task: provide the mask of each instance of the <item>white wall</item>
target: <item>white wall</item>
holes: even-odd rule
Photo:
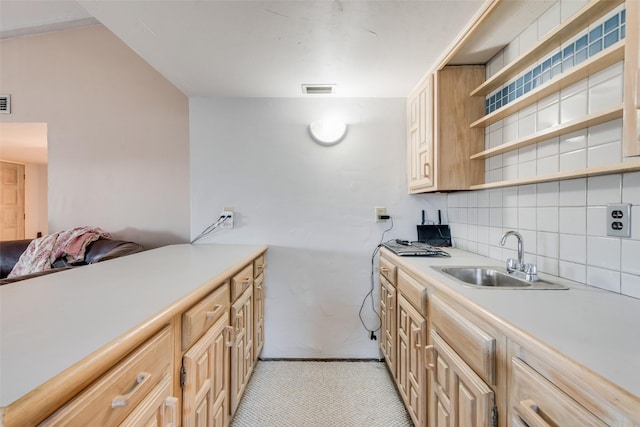
[[[371,255],[387,225],[374,223],[374,206],[385,205],[396,226],[384,239],[399,237],[415,239],[421,209],[426,209],[433,219],[438,208],[444,208],[445,195],[408,196],[406,187],[405,99],[247,99],[190,98],[190,106],[192,238],[217,217],[224,206],[234,207],[236,214],[236,229],[217,232],[201,242],[206,243],[252,243],[269,245],[266,276],[266,341],[263,357],[336,358],[378,358],[377,341],[370,340],[358,317],[358,310],[370,287]],[[308,134],[307,124],[328,113],[340,113],[350,125],[346,139],[336,146],[326,147],[314,143]],[[378,326],[368,299],[364,317],[370,326]]]
[[[25,183],[25,238],[36,238],[39,231],[44,235],[48,234],[48,211],[47,202],[48,180],[47,176],[48,172],[48,165],[34,164],[25,164],[25,171],[26,178]]]
[[[148,247],[187,241],[189,236],[189,172],[188,99],[148,64],[103,26],[64,31],[0,41],[0,93],[12,94],[12,114],[0,116],[2,122],[47,123],[49,164],[49,228],[51,232],[82,225],[100,226],[117,238],[136,241]]]

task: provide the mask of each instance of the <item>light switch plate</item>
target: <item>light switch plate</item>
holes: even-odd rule
[[[631,204],[608,204],[607,207],[606,223],[607,229],[607,236],[618,237],[630,237],[631,233]]]

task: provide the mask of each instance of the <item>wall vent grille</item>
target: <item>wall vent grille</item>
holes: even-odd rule
[[[10,114],[11,112],[11,99],[10,95],[0,95],[0,114]]]
[[[302,90],[304,94],[317,95],[329,95],[334,93],[335,88],[335,84],[302,84]]]

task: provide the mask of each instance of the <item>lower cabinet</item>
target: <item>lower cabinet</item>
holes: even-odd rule
[[[442,427],[451,426],[479,427],[496,425],[492,417],[494,405],[494,394],[492,390],[456,353],[440,336],[437,332],[432,330],[431,334],[434,357],[433,365],[430,365],[431,374],[430,391],[429,425]]]
[[[391,373],[394,378],[396,377],[396,341],[397,337],[396,316],[396,289],[387,280],[384,276],[380,275],[380,291],[379,295],[380,299],[379,303],[380,311],[381,324],[379,345],[384,358]]]
[[[416,426],[422,426],[426,421],[426,372],[424,358],[424,347],[426,343],[426,320],[408,301],[402,294],[398,294],[397,300],[398,304],[397,311],[397,344],[396,379],[398,388],[413,421]]]
[[[254,279],[254,359],[257,361],[264,345],[264,308],[265,302],[264,279],[263,273],[261,274]]]
[[[255,360],[253,356],[253,332],[254,328],[253,317],[253,287],[249,287],[244,292],[233,304],[231,308],[231,325],[233,329],[233,339],[231,349],[231,370],[230,393],[231,415],[235,413],[254,367]]]
[[[183,427],[199,426],[226,427],[229,423],[229,399],[228,395],[229,367],[229,355],[230,329],[228,325],[229,315],[226,311],[207,332],[183,355],[183,363],[182,374],[184,378],[183,391]]]

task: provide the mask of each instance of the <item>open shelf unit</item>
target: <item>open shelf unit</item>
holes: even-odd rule
[[[503,119],[567,87],[624,59],[625,53],[625,40],[621,40],[605,50],[591,57],[566,73],[562,73],[559,77],[552,79],[514,101],[479,119],[472,123],[469,127],[486,127]]]
[[[618,106],[598,113],[588,115],[583,118],[563,123],[535,133],[514,141],[508,142],[472,155],[469,159],[484,159],[514,150],[543,141],[606,122],[623,117],[623,105]]]
[[[636,171],[640,170],[640,160],[625,162],[611,165],[596,167],[592,167],[564,172],[560,172],[546,175],[495,182],[470,186],[470,190],[474,190],[498,188],[538,183],[571,179],[610,174],[615,173],[623,173]]]
[[[616,7],[624,1],[622,0],[603,1],[599,0],[591,0],[588,4],[573,15],[565,22],[542,39],[533,47],[528,51],[521,55],[503,68],[471,92],[469,96],[485,96],[518,75],[537,60],[554,49],[560,47],[561,43],[570,38],[589,25],[590,21],[603,15]]]

